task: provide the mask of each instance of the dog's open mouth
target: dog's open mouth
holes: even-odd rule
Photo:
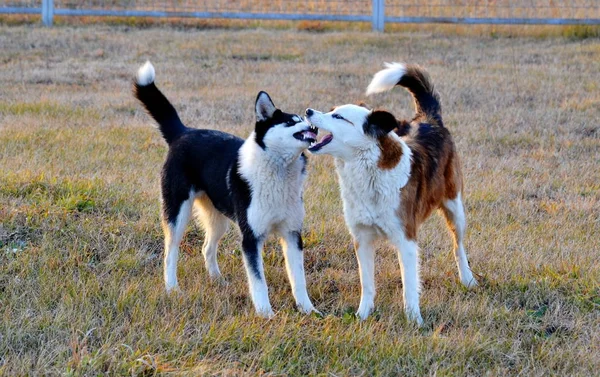
[[[326,145],[330,143],[333,139],[333,135],[331,133],[326,135],[321,139],[321,141],[311,146],[308,150],[312,152],[315,152],[319,150]]]
[[[312,144],[312,143],[316,142],[318,131],[319,130],[315,127],[310,127],[309,129],[302,131],[294,133],[293,136],[298,140],[307,142]]]

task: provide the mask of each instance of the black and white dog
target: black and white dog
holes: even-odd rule
[[[148,62],[138,70],[133,92],[157,123],[162,134],[170,148],[162,172],[162,213],[165,238],[164,275],[167,292],[178,288],[176,270],[180,243],[194,207],[206,234],[202,251],[209,274],[213,279],[221,276],[216,257],[218,242],[228,229],[229,219],[238,223],[242,236],[243,259],[246,270],[251,298],[257,314],[266,317],[274,315],[268,296],[261,255],[263,244],[269,234],[276,233],[280,238],[292,291],[299,310],[307,314],[315,309],[307,293],[303,261],[301,230],[305,213],[302,196],[306,161],[303,151],[316,139],[317,130],[297,115],[285,113],[276,108],[268,94],[260,91],[255,102],[256,116],[255,129],[245,141],[233,135],[213,130],[194,129],[184,126],[173,106],[154,84],[155,72],[152,63]]]

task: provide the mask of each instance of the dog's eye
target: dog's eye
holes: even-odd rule
[[[337,114],[333,114],[332,117],[335,119],[345,120],[344,119],[341,115]]]
[[[291,118],[291,119],[285,122],[285,127],[289,127],[294,126],[301,122],[302,122],[302,120],[299,116],[295,115]]]

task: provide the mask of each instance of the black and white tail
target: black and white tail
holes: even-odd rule
[[[442,125],[441,116],[442,114],[439,96],[427,72],[422,68],[417,65],[407,65],[400,63],[385,63],[386,68],[376,73],[373,78],[366,91],[366,95],[388,91],[397,85],[403,87],[409,91],[413,97],[417,116],[424,116],[432,122]]]
[[[170,144],[188,129],[182,123],[175,109],[168,100],[154,84],[155,76],[155,69],[148,60],[144,65],[139,68],[134,85],[134,95],[140,101],[151,116],[155,119],[159,126],[159,129],[167,143]]]

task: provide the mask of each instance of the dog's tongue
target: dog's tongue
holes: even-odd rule
[[[333,139],[333,135],[332,134],[328,134],[324,136],[319,143],[321,145],[323,145],[328,143]]]
[[[308,131],[304,131],[302,134],[305,138],[316,139],[317,137],[317,136],[314,132],[307,130]]]

